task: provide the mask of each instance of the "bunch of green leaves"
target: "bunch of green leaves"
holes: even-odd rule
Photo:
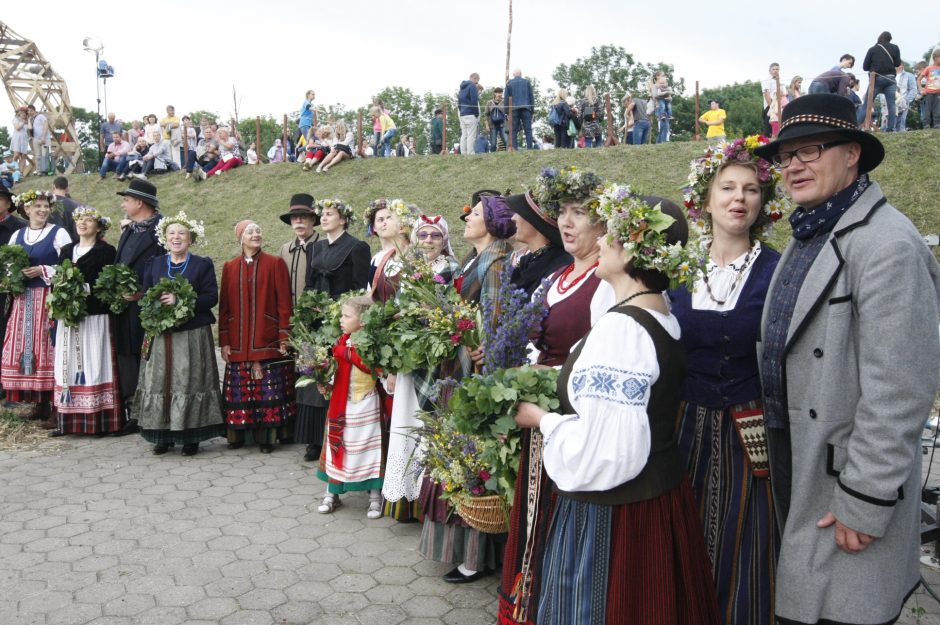
[[[195,315],[196,293],[190,282],[184,276],[178,275],[172,278],[164,277],[146,292],[140,301],[140,322],[146,336],[152,338],[169,331],[191,320]],[[172,306],[163,304],[160,298],[165,293],[175,294],[176,302]]]
[[[87,315],[87,300],[88,294],[85,289],[85,279],[79,268],[75,266],[66,258],[58,268],[51,281],[51,292],[47,295],[46,304],[50,318],[62,322],[69,327],[76,328]]]
[[[115,314],[122,314],[129,304],[125,297],[136,294],[140,289],[140,282],[136,271],[127,265],[115,264],[104,267],[97,279],[94,286],[94,293],[97,298],[108,306],[110,311]]]
[[[25,277],[22,270],[30,266],[28,254],[22,246],[15,244],[0,245],[0,293],[4,293],[14,296],[24,293],[26,289],[25,282]]]
[[[324,342],[331,347],[341,334],[339,327],[339,315],[340,303],[332,298],[329,293],[318,291],[304,291],[296,303],[291,321],[291,327],[302,327],[305,332],[318,333],[324,333],[323,337],[318,338],[318,342]]]
[[[401,371],[402,363],[397,336],[399,329],[396,324],[400,310],[397,303],[393,299],[384,303],[378,302],[374,304],[361,314],[360,321],[362,325],[361,329],[353,333],[350,338],[360,357],[371,369],[387,373],[395,373]]]

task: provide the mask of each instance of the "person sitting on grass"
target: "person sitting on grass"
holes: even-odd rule
[[[213,168],[206,172],[206,176],[219,175],[223,172],[242,165],[244,162],[241,157],[241,147],[236,136],[230,136],[228,128],[220,128],[218,132],[218,140],[220,156],[219,161]]]
[[[338,120],[335,126],[335,135],[332,144],[332,149],[323,159],[317,167],[317,172],[326,171],[331,167],[344,160],[349,160],[353,159],[352,148],[352,143],[354,139],[354,135],[352,131],[343,120]]]
[[[179,166],[172,160],[171,151],[171,145],[169,141],[164,139],[161,131],[156,130],[151,133],[151,144],[149,149],[142,159],[143,163],[141,173],[136,175],[137,178],[146,179],[148,174],[153,175],[162,174],[168,171],[179,171]]]
[[[333,129],[326,125],[315,129],[311,129],[309,133],[306,148],[303,170],[307,171],[319,165],[326,155],[331,151],[330,144],[333,134]]]

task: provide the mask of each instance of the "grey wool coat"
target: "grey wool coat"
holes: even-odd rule
[[[921,463],[920,436],[936,394],[940,372],[940,338],[938,334],[938,302],[940,298],[940,268],[912,223],[885,200],[879,185],[872,183],[839,220],[809,271],[799,293],[787,337],[783,366],[788,429],[768,429],[772,484],[782,535],[776,582],[776,615],[806,624],[826,619],[839,623],[886,623],[899,614],[905,599],[919,582],[919,539]],[[830,511],[847,527],[877,537],[862,553],[850,554],[839,549],[834,540],[835,525],[819,529],[816,523]],[[770,286],[768,302],[772,300],[777,281],[795,246],[792,240],[782,257]],[[766,329],[769,306],[765,306],[762,327]]]

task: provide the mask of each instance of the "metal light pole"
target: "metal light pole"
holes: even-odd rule
[[[103,150],[101,132],[101,84],[99,78],[99,67],[100,55],[104,47],[102,42],[96,38],[92,37],[85,37],[83,40],[84,51],[94,53],[95,57],[96,89],[97,102],[95,131],[97,136],[98,156],[98,165],[100,166],[103,161]]]

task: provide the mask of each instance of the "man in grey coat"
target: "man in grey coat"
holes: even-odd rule
[[[794,234],[775,271],[764,309],[759,350],[775,510],[782,533],[776,584],[776,612],[782,624],[883,624],[896,622],[906,598],[919,585],[919,509],[921,482],[920,435],[937,390],[940,367],[938,328],[940,268],[911,221],[888,203],[879,186],[867,176],[884,158],[884,146],[873,136],[858,130],[852,102],[836,95],[820,94],[795,99],[784,111],[777,140],[755,151],[782,166],[784,183],[798,208],[790,219]]]

